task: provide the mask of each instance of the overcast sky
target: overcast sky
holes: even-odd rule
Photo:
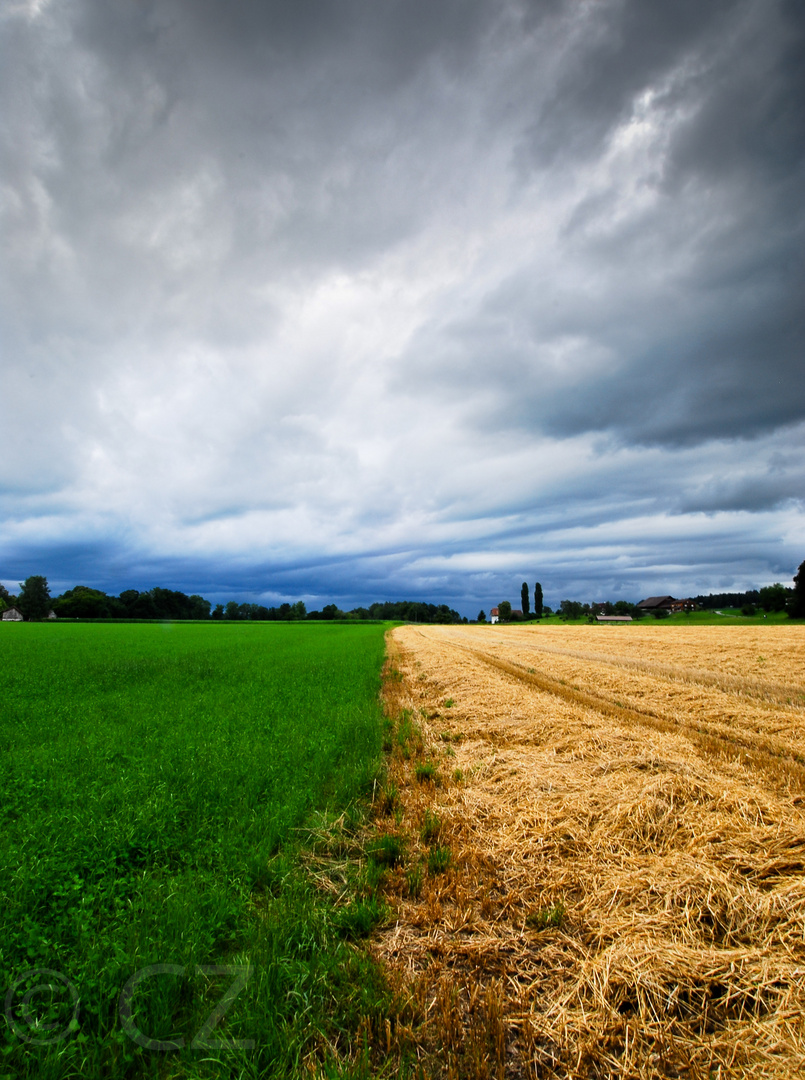
[[[448,603],[470,617],[540,580],[548,602],[688,595],[790,581],[805,552],[805,53],[800,0],[73,0],[1,0],[0,5],[0,577],[10,589],[30,573],[46,574],[53,594],[80,583],[110,591],[159,585],[220,599],[352,604],[410,597]]]

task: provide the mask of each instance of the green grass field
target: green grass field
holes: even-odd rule
[[[285,1077],[297,1074],[312,1045],[349,1046],[364,1016],[382,1007],[383,988],[375,971],[345,939],[343,918],[300,871],[294,837],[313,812],[358,806],[378,772],[384,723],[378,697],[385,625],[236,624],[7,625],[0,627],[0,980],[5,995],[0,1070],[1,1078],[134,1077]],[[203,1027],[228,990],[233,999],[214,1031]]]

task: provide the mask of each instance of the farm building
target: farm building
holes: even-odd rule
[[[650,597],[641,601],[636,605],[639,610],[646,611],[653,611],[662,610],[671,611],[677,602],[672,596],[658,596]]]
[[[24,621],[24,617],[18,608],[13,606],[2,612],[2,621]]]
[[[494,624],[499,622],[499,611],[498,607],[492,607],[490,614],[490,622]]]

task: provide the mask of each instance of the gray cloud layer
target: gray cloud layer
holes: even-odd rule
[[[803,312],[805,64],[802,9],[796,2],[426,2],[151,0],[16,0],[0,12],[0,217],[3,241],[0,286],[4,416],[0,437],[0,578],[41,571],[62,584],[172,584],[210,592],[352,600],[419,594],[471,610],[538,576],[549,595],[699,591],[785,579],[801,560],[805,403]]]

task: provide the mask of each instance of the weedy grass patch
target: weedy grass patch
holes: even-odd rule
[[[440,819],[436,813],[427,807],[424,814],[420,835],[423,843],[430,844],[439,838],[442,828],[442,824]]]
[[[560,901],[558,901],[551,906],[537,909],[530,912],[526,918],[526,925],[531,929],[539,931],[549,928],[561,928],[565,917],[565,909],[564,904]]]
[[[451,863],[452,855],[449,847],[443,846],[438,846],[430,849],[428,853],[428,869],[431,874],[440,874],[446,872]]]
[[[432,783],[438,785],[440,782],[440,776],[437,764],[429,760],[427,761],[418,763],[415,768],[415,774],[418,781],[422,783]]]
[[[349,1052],[361,1026],[380,1014],[387,993],[379,970],[347,943],[371,929],[383,912],[371,897],[342,910],[313,886],[301,867],[297,829],[316,811],[359,807],[378,777],[384,723],[378,699],[385,626],[243,624],[53,625],[23,624],[0,636],[0,976],[4,994],[0,1078],[66,1080],[71,1077],[281,1077],[299,1075],[303,1062]]]

